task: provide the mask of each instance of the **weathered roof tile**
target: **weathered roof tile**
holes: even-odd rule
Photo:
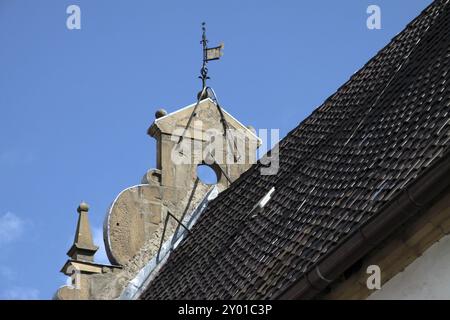
[[[280,289],[294,282],[321,259],[342,243],[343,239],[367,221],[380,213],[380,208],[393,199],[395,195],[418,177],[450,148],[450,58],[450,6],[446,0],[436,1],[423,12],[334,94],[280,142],[280,169],[276,176],[264,176],[260,174],[261,163],[256,164],[213,201],[193,228],[190,236],[173,253],[143,294],[141,299],[264,299],[274,297]],[[274,186],[276,192],[261,212],[254,216],[249,213],[254,206]]]

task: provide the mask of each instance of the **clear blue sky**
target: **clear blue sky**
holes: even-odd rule
[[[154,142],[146,134],[146,130],[153,120],[155,110],[163,106],[169,112],[194,102],[201,84],[197,78],[201,64],[200,23],[206,21],[211,46],[225,41],[224,59],[209,64],[211,82],[225,109],[245,124],[250,124],[257,128],[280,128],[282,137],[307,116],[428,5],[431,0],[262,1],[235,1],[47,0],[36,1],[0,0],[0,298],[51,298],[56,289],[64,283],[64,276],[58,272],[67,258],[65,254],[72,242],[77,217],[76,208],[82,199],[91,205],[90,218],[98,241],[104,216],[109,205],[121,189],[139,183],[144,173],[155,164]],[[367,8],[371,4],[379,5],[382,11],[382,30],[370,30],[366,28]],[[81,30],[67,30],[66,25],[66,9],[71,3],[81,7]]]

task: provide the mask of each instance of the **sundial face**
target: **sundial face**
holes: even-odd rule
[[[210,186],[200,182],[192,183],[190,188],[185,187],[177,188],[165,188],[160,186],[144,184],[139,185],[128,188],[122,191],[115,200],[108,211],[104,226],[105,246],[108,256],[111,262],[118,265],[123,265],[130,261],[139,251],[145,245],[150,254],[150,258],[157,252],[159,245],[167,210],[179,218],[188,206],[188,211],[193,210],[195,205],[209,190]],[[170,218],[166,232],[166,238],[172,234],[177,225],[173,219]]]
[[[138,185],[125,189],[120,193],[111,206],[107,215],[104,226],[105,244],[106,250],[109,258],[114,264],[123,265],[133,257],[158,228],[161,218],[160,190],[156,187],[148,185]]]

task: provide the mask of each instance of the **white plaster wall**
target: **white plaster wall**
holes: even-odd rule
[[[368,297],[369,300],[390,299],[450,299],[450,236],[445,236],[438,242],[433,245],[420,257],[412,263],[402,272],[398,274],[381,287],[382,288]]]

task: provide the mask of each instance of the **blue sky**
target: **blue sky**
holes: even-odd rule
[[[36,1],[14,0],[0,0],[0,299],[48,299],[65,280],[59,270],[67,259],[65,255],[72,242],[77,216],[76,207],[83,199],[91,205],[90,217],[97,243],[101,240],[101,227],[107,208],[121,190],[139,182],[146,171],[155,165],[155,143],[145,132],[153,120],[155,110],[162,107],[170,112],[194,102],[201,83],[197,77],[201,66],[200,23],[206,21],[211,46],[224,41],[225,47],[223,59],[209,63],[210,86],[214,88],[224,108],[243,123],[259,128],[280,128],[282,137],[307,116],[428,5],[431,0],[266,1],[233,1],[47,0]],[[382,30],[369,30],[366,26],[367,8],[371,3],[381,7]],[[81,30],[68,30],[66,26],[66,7],[76,3],[81,9]],[[98,254],[99,262],[105,262],[104,253]]]

